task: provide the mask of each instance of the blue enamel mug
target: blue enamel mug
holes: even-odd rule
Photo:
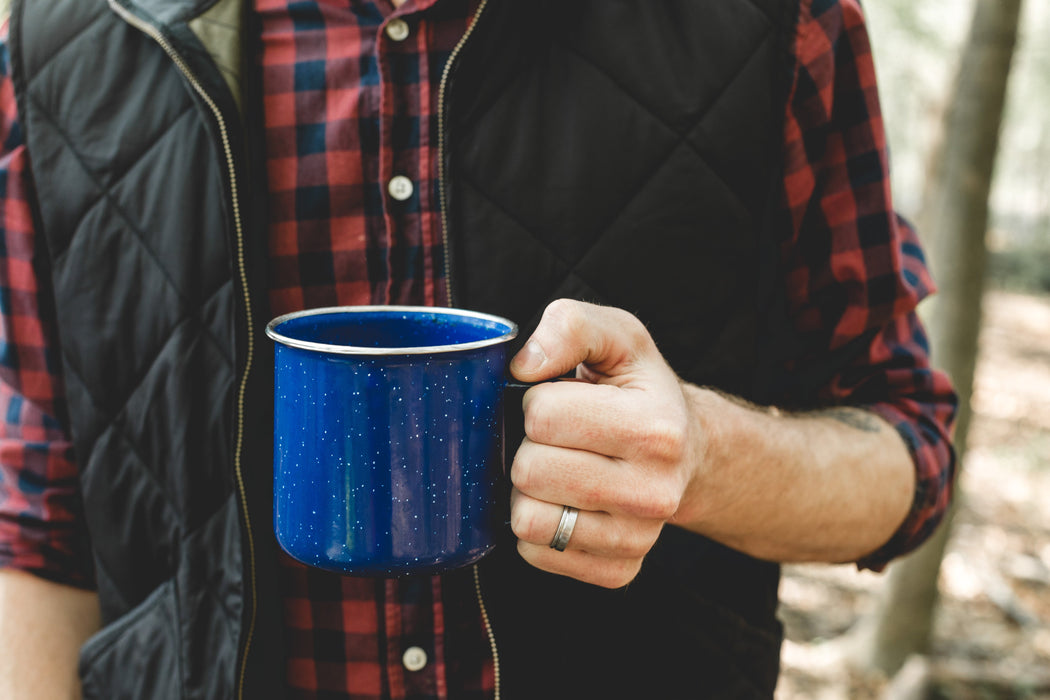
[[[386,576],[432,573],[474,563],[492,548],[497,527],[506,515],[495,501],[504,474],[502,399],[507,380],[507,345],[517,334],[517,326],[505,318],[463,310],[437,307],[363,306],[313,309],[280,316],[269,323],[265,332],[275,343],[274,432],[274,528],[279,545],[295,559],[312,566],[347,574]]]

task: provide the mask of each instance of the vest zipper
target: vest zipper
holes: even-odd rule
[[[498,650],[495,637],[484,602],[480,581],[479,564],[473,564],[473,575],[475,586],[475,590],[479,605],[480,612],[485,626],[489,641],[493,659],[494,667],[494,700],[500,700],[500,668]]]
[[[454,305],[451,277],[451,252],[449,240],[449,223],[446,186],[445,152],[446,148],[445,131],[445,105],[448,85],[453,66],[463,47],[472,35],[483,12],[488,4],[488,0],[481,0],[472,20],[464,34],[451,52],[444,67],[439,85],[437,114],[438,122],[438,176],[440,215],[444,249],[444,266],[447,300],[449,307]],[[477,600],[490,645],[494,668],[494,700],[500,700],[500,667],[497,643],[484,601],[480,580],[479,568],[476,563],[473,567],[473,575]]]
[[[449,225],[446,186],[445,155],[445,107],[446,93],[452,67],[463,47],[470,38],[489,0],[481,0],[472,20],[464,34],[451,52],[444,67],[439,85],[437,117],[438,121],[438,175],[439,199],[444,250],[444,266],[447,301],[449,306],[454,306],[451,277],[451,253],[449,237]]]
[[[244,299],[247,328],[247,347],[245,367],[237,395],[237,429],[235,442],[234,465],[237,486],[244,517],[249,549],[250,589],[250,617],[243,653],[240,659],[236,695],[238,699],[242,698],[247,663],[256,621],[256,574],[254,538],[249,516],[247,497],[241,460],[244,440],[244,401],[248,377],[252,366],[254,349],[251,302],[248,287],[244,248],[244,232],[242,223],[235,165],[226,122],[218,106],[180,56],[157,27],[136,16],[114,0],[107,0],[111,9],[127,23],[150,37],[161,47],[212,112],[218,125],[229,176],[237,247],[237,263]]]

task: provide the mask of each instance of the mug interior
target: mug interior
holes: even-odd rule
[[[517,327],[510,321],[486,314],[428,307],[346,307],[289,314],[272,322],[268,333],[277,341],[289,345],[320,345],[333,352],[372,352],[383,350],[424,352],[466,345],[487,345],[509,340],[516,335]]]

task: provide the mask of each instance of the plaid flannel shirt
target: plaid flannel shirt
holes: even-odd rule
[[[274,315],[307,307],[364,304],[445,304],[443,254],[437,182],[437,93],[443,65],[470,22],[477,0],[409,0],[397,10],[386,0],[317,1],[254,0],[263,33],[257,68],[262,71],[271,220],[270,235],[270,301]],[[878,569],[925,538],[945,512],[955,470],[949,436],[956,400],[946,377],[929,366],[927,341],[914,308],[933,289],[915,234],[892,210],[886,147],[868,38],[858,0],[803,0],[795,43],[794,81],[785,109],[783,203],[792,226],[783,232],[782,259],[791,318],[807,349],[803,364],[849,343],[864,342],[868,351],[828,383],[822,395],[829,402],[864,406],[887,419],[903,437],[916,463],[916,493],[912,510],[890,542],[857,565]],[[0,421],[0,566],[19,568],[64,583],[88,587],[91,582],[65,405],[51,293],[36,265],[28,165],[13,94],[6,45],[0,45]],[[386,580],[339,577],[285,560],[282,568],[289,693],[295,698],[490,698],[496,674],[472,585],[441,576]],[[401,188],[398,199],[385,194],[398,176]]]

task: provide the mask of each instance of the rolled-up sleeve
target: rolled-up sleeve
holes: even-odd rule
[[[915,494],[910,512],[893,537],[877,551],[857,562],[858,566],[879,570],[894,558],[915,548],[928,537],[946,513],[954,483],[955,459],[950,437],[958,400],[945,374],[932,368],[927,337],[915,310],[921,300],[934,291],[921,247],[911,227],[894,212],[889,178],[888,157],[869,40],[860,4],[855,0],[803,0],[796,40],[796,67],[785,126],[785,197],[790,236],[783,244],[782,259],[795,344],[787,371],[820,378],[819,404],[860,406],[879,415],[895,427],[910,452],[915,466]]]

